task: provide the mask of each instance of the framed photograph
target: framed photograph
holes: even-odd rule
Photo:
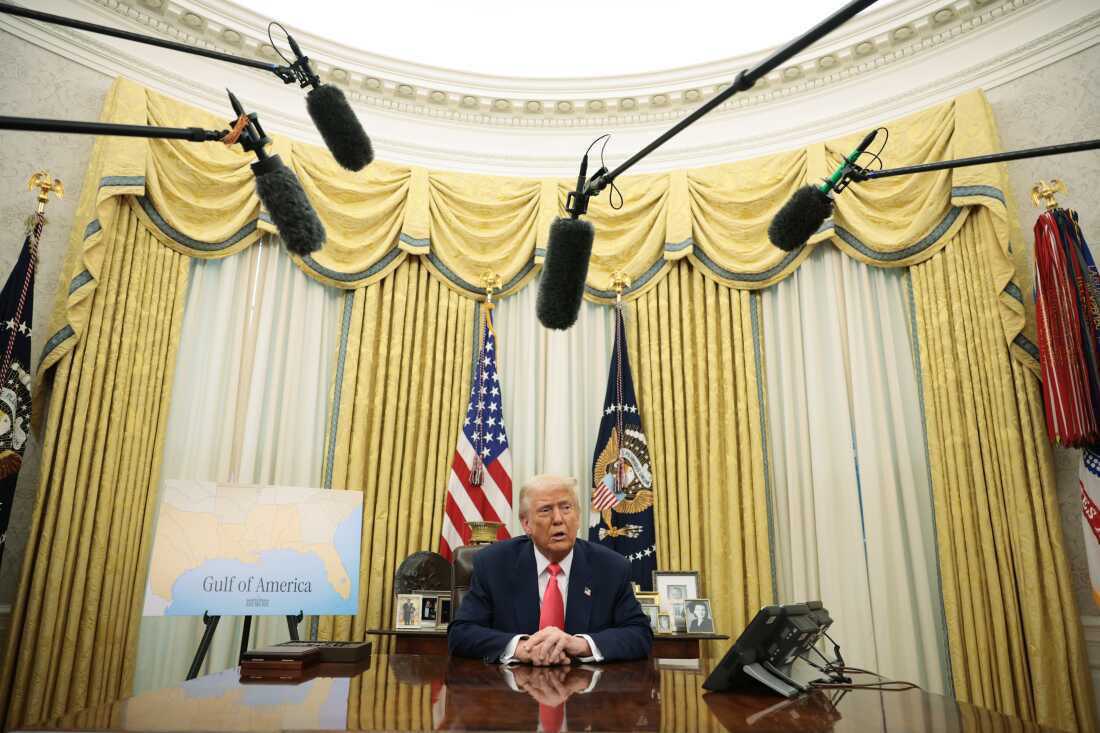
[[[658,632],[659,612],[659,607],[657,604],[643,603],[641,606],[642,611],[649,619],[651,627],[654,632]]]
[[[449,594],[439,596],[438,616],[436,626],[436,628],[444,629],[448,626],[451,619],[452,611],[452,600]]]
[[[673,614],[673,604],[681,604],[687,599],[701,597],[698,571],[653,571],[653,586],[660,598],[661,611]]]
[[[418,594],[397,594],[396,598],[395,609],[396,614],[395,629],[419,629],[421,626],[422,596]]]
[[[673,602],[671,605],[671,615],[674,628],[679,633],[683,633],[686,629],[685,608],[685,604],[681,602]]]
[[[710,634],[715,632],[714,620],[709,599],[692,598],[685,601],[686,633]]]
[[[422,594],[420,624],[420,628],[428,629],[436,627],[439,600],[437,595]]]
[[[661,612],[658,614],[657,633],[660,634],[668,634],[675,633],[670,614]]]

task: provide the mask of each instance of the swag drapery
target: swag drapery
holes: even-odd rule
[[[627,205],[615,212],[600,198],[589,209],[598,231],[586,291],[588,300],[609,303],[612,272],[629,275],[627,323],[657,479],[659,567],[700,569],[723,626],[733,630],[773,596],[767,490],[769,469],[757,290],[783,279],[824,241],[865,264],[937,271],[952,257],[981,254],[981,271],[951,271],[948,286],[967,295],[946,320],[931,278],[913,277],[922,348],[938,339],[943,353],[923,364],[921,377],[930,414],[928,433],[952,667],[988,663],[955,691],[962,698],[1062,728],[1093,729],[1081,635],[1068,585],[1060,528],[1048,515],[1055,484],[1041,421],[1034,419],[1037,363],[1024,303],[1030,288],[1024,247],[1016,236],[1002,167],[986,166],[893,179],[853,188],[838,200],[835,216],[802,249],[785,254],[766,242],[766,223],[799,185],[825,177],[854,144],[856,135],[785,153],[721,166],[622,178]],[[87,174],[54,315],[39,364],[38,382],[53,387],[49,410],[38,415],[45,447],[40,488],[0,680],[0,704],[7,724],[37,720],[125,694],[130,689],[167,412],[189,258],[217,258],[242,251],[274,229],[254,194],[249,154],[222,145],[116,138],[97,141]],[[445,482],[466,392],[482,280],[488,270],[502,278],[504,298],[527,284],[541,262],[549,223],[561,210],[571,182],[444,173],[377,161],[358,175],[341,170],[324,150],[276,136],[272,147],[297,174],[329,234],[324,250],[294,261],[308,276],[347,291],[320,484],[366,492],[360,615],[319,621],[321,634],[355,638],[389,619],[387,582],[401,556],[436,544]],[[997,150],[996,132],[986,100],[976,92],[891,123],[891,166],[958,157]],[[101,119],[135,124],[224,127],[225,121],[119,78],[108,95]],[[1016,627],[1029,632],[1057,626],[1041,654],[982,657],[1005,623],[1001,617],[966,612],[994,584]],[[981,335],[988,347],[971,356],[977,386],[961,382],[948,354],[951,342],[969,346]],[[975,509],[996,492],[1011,517],[1000,525],[977,521]],[[984,574],[962,571],[976,560],[964,547],[944,548],[963,539],[978,542],[987,556]],[[992,416],[976,436],[957,412],[963,405]],[[974,443],[980,434],[997,440],[997,450]],[[109,654],[116,664],[88,664]]]

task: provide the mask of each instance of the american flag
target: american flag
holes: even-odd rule
[[[498,538],[505,539],[510,536],[508,527],[511,517],[512,497],[511,460],[507,436],[503,418],[500,379],[496,364],[495,333],[493,328],[491,306],[487,306],[479,354],[472,378],[472,386],[467,411],[454,456],[449,481],[440,544],[440,554],[450,560],[452,551],[470,541],[469,522],[482,521],[500,522],[504,525],[498,533]]]

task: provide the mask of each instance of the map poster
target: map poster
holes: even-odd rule
[[[190,616],[213,615],[355,615],[358,604],[360,544],[362,527],[362,492],[288,487],[245,487],[220,485],[210,482],[170,480],[164,484],[156,522],[144,608],[145,616],[180,615]]]

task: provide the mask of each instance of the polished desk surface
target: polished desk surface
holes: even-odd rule
[[[513,667],[509,670],[475,661],[434,655],[375,655],[368,668],[351,677],[318,677],[299,683],[241,683],[236,668],[75,713],[39,726],[25,726],[22,730],[171,731],[436,731],[440,730],[531,731],[551,729],[573,731],[855,731],[1033,731],[1041,728],[935,694],[921,692],[817,691],[790,701],[761,693],[707,693],[700,687],[712,663],[707,660],[649,660],[601,665],[552,668]]]

